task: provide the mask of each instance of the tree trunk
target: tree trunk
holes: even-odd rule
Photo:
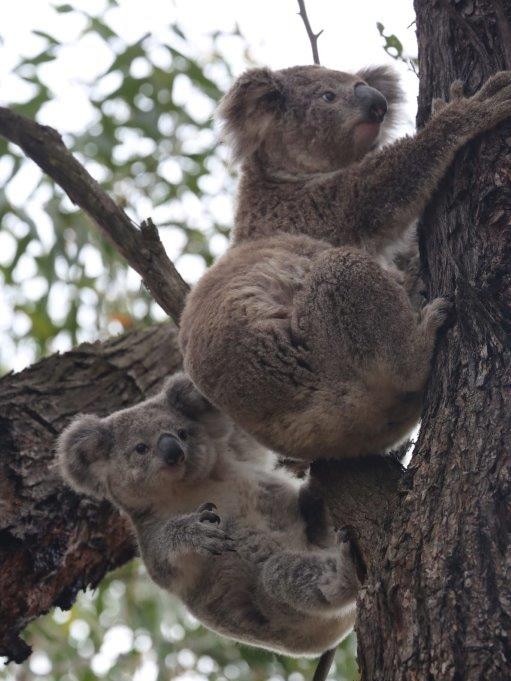
[[[430,297],[449,294],[455,305],[454,323],[441,338],[428,391],[421,432],[412,463],[399,490],[399,468],[389,462],[321,463],[314,468],[315,478],[339,526],[349,525],[365,583],[360,596],[357,626],[360,665],[364,681],[498,681],[511,678],[510,509],[511,469],[510,465],[511,305],[511,130],[508,126],[477,140],[460,153],[422,220],[421,247]],[[135,549],[123,520],[106,502],[100,505],[76,496],[64,487],[51,467],[54,437],[79,410],[104,414],[142,399],[180,364],[172,330],[165,326],[115,339],[101,346],[83,346],[63,356],[50,358],[17,375],[9,375],[0,382],[0,441],[3,445],[0,473],[0,653],[20,662],[30,651],[17,634],[32,619],[56,604],[67,608],[84,585],[97,583],[106,571],[132,557]],[[475,91],[496,69],[511,68],[511,2],[482,0],[416,0],[420,74],[419,126],[427,119],[432,96],[446,96],[451,82],[459,77],[467,83],[467,93]],[[347,496],[351,484],[357,493]]]
[[[18,634],[28,622],[55,606],[69,609],[80,589],[97,584],[107,571],[122,564],[134,555],[135,549],[126,521],[107,502],[97,503],[78,496],[64,486],[53,464],[55,438],[76,413],[89,412],[104,415],[142,400],[157,389],[163,378],[176,370],[181,362],[172,326],[168,324],[124,335],[101,344],[84,344],[68,353],[47,358],[18,374],[7,374],[0,383],[0,655],[20,663],[31,650]]]
[[[511,679],[511,554],[510,550],[511,432],[511,226],[511,125],[507,125],[473,142],[460,152],[423,218],[420,230],[421,251],[430,298],[445,294],[455,302],[454,322],[441,337],[426,398],[421,431],[406,479],[408,489],[398,498],[387,538],[372,545],[367,578],[359,600],[358,622],[359,660],[363,681],[502,681]],[[494,72],[511,67],[511,2],[415,0],[419,49],[420,87],[418,125],[423,125],[429,115],[432,97],[447,97],[451,81],[462,79],[470,95]],[[333,499],[330,505],[339,524],[343,524],[344,505]]]

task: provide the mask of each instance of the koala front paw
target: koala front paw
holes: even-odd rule
[[[463,89],[464,89],[462,81],[456,80],[451,84],[449,102],[452,102],[463,98]],[[442,111],[449,103],[443,99],[439,98],[434,98],[432,102],[432,114],[436,115]]]
[[[206,554],[220,555],[225,552],[235,552],[234,539],[226,534],[226,532],[218,527],[221,522],[220,516],[215,512],[217,508],[215,504],[208,502],[200,505],[194,513],[189,516],[190,521],[186,531],[186,542],[190,548],[196,552],[202,554]]]
[[[214,512],[217,508],[215,504],[211,502],[207,502],[202,504],[197,508],[196,512],[199,516],[199,522],[211,522],[219,525],[221,521],[220,516]]]
[[[467,101],[474,104],[484,114],[481,120],[483,124],[482,129],[487,130],[504,121],[511,118],[511,71],[503,71],[492,76],[474,96]]]
[[[511,71],[500,71],[488,79],[477,93],[471,98],[475,101],[483,101],[493,99],[496,97],[507,99],[506,92],[511,85]]]
[[[453,309],[452,303],[447,298],[439,297],[433,300],[429,303],[425,305],[420,314],[421,318],[421,326],[423,326],[426,333],[435,333],[448,319]]]

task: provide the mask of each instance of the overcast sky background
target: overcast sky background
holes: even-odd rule
[[[64,133],[79,131],[91,124],[93,113],[87,98],[88,87],[110,65],[111,53],[100,39],[77,40],[85,21],[73,13],[57,16],[51,2],[44,0],[2,0],[0,7],[0,31],[5,41],[0,46],[0,104],[5,106],[26,100],[31,95],[29,86],[11,73],[21,58],[34,56],[45,47],[44,40],[32,34],[33,29],[48,32],[65,43],[58,59],[41,67],[40,75],[56,96],[41,112],[37,120],[55,127]],[[310,47],[301,21],[297,14],[297,0],[121,0],[118,8],[109,11],[107,22],[126,42],[133,42],[148,32],[163,40],[167,32],[164,26],[177,21],[187,36],[191,55],[206,55],[210,45],[205,35],[216,30],[230,31],[236,22],[250,47],[252,58],[261,65],[279,68],[311,62]],[[393,60],[384,53],[375,22],[383,22],[387,33],[394,33],[399,37],[408,56],[416,56],[416,45],[412,0],[393,0],[389,2],[362,0],[351,2],[336,0],[308,0],[308,13],[314,31],[325,30],[319,41],[321,63],[328,67],[346,70]],[[30,346],[15,349],[9,345],[9,331],[16,322],[8,300],[0,289],[0,341],[4,350],[4,362],[19,370],[34,360]],[[417,77],[401,64],[395,64],[401,71],[408,99],[402,133],[413,130],[418,82]],[[11,200],[23,202],[39,175],[35,165],[27,163],[25,169],[11,186]],[[201,269],[192,256],[179,262],[178,267],[185,278],[192,283],[201,273]],[[227,41],[223,49],[237,74],[245,67],[238,46]],[[100,11],[106,3],[102,0],[73,0],[73,5],[92,13]],[[31,657],[32,671],[43,674],[48,671],[49,661],[43,653]],[[153,681],[157,672],[156,663],[149,663],[138,674],[136,681]],[[125,644],[119,632],[109,640],[109,650],[112,655]],[[100,654],[94,659],[99,673],[102,662]],[[2,179],[2,162],[0,158],[0,183]],[[168,251],[172,257],[172,244],[168,243]],[[0,233],[0,260],[3,247]],[[196,677],[183,675],[182,680]]]
[[[91,36],[77,40],[86,20],[74,13],[56,15],[52,2],[44,0],[16,0],[12,3],[2,0],[0,17],[0,33],[5,41],[0,46],[0,104],[6,106],[29,99],[31,86],[12,73],[20,58],[35,56],[45,47],[45,41],[31,32],[37,30],[48,32],[64,43],[56,60],[39,67],[39,74],[54,94],[53,101],[44,106],[38,116],[39,122],[51,125],[63,133],[80,131],[93,123],[93,110],[88,101],[90,86],[109,66],[112,54],[101,39]],[[276,68],[311,62],[310,46],[301,20],[297,14],[297,0],[213,0],[120,0],[119,7],[109,10],[105,20],[126,42],[131,43],[148,33],[164,41],[171,23],[178,22],[188,39],[187,48],[191,56],[207,56],[211,44],[206,35],[214,31],[231,31],[236,23],[248,43],[252,59],[257,63]],[[384,3],[373,0],[359,0],[355,3],[336,0],[308,0],[308,13],[313,29],[325,31],[318,41],[322,65],[344,70],[390,61],[400,70],[408,97],[401,133],[413,131],[418,79],[404,64],[397,63],[385,54],[376,26],[377,20],[384,24],[386,33],[395,33],[403,43],[406,56],[416,56],[414,16],[412,0],[394,0]],[[0,289],[0,340],[3,350],[2,361],[18,370],[32,362],[35,356],[30,346],[9,349],[9,331],[16,322],[5,294]],[[9,187],[9,197],[14,203],[23,204],[37,181],[39,171],[33,163],[28,162]],[[197,255],[181,256],[177,266],[184,278],[193,283],[203,272],[203,263]],[[238,42],[226,39],[221,48],[237,74],[246,66]],[[106,4],[105,0],[74,0],[73,7],[81,8],[92,14],[101,11]],[[37,205],[32,205],[32,214],[42,225],[45,219]],[[171,258],[177,243],[163,239]],[[230,217],[230,208],[219,201],[217,208]],[[8,256],[0,233],[0,259]],[[140,213],[152,215],[152,207],[144,206]],[[224,241],[219,239],[218,254],[226,247]],[[52,349],[67,350],[65,341]],[[0,158],[0,183],[2,179],[2,162]],[[200,225],[200,218],[194,214],[193,219]],[[189,103],[200,108],[201,101]]]

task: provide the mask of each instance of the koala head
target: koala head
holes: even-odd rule
[[[99,498],[106,497],[125,510],[146,506],[162,496],[172,494],[172,485],[192,483],[207,477],[217,461],[219,444],[223,444],[231,429],[231,422],[213,407],[197,390],[184,374],[175,374],[168,382],[160,394],[137,405],[114,413],[104,418],[91,415],[78,416],[61,434],[57,448],[60,467],[65,479],[76,490]]]
[[[384,133],[394,121],[398,105],[403,100],[397,74],[387,66],[367,68],[353,74],[332,70],[319,66],[299,66],[276,71],[265,68],[249,70],[240,77],[223,99],[218,109],[218,117],[223,124],[225,138],[232,147],[235,159],[241,162],[259,154],[266,164],[288,172],[326,172],[338,169],[360,159],[380,142]]]

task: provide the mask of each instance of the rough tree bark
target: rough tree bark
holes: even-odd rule
[[[353,523],[369,572],[359,600],[358,622],[359,658],[363,681],[502,681],[511,679],[511,553],[510,549],[511,429],[511,124],[479,139],[461,151],[423,218],[420,230],[422,254],[430,297],[447,294],[455,303],[454,323],[441,338],[426,398],[421,431],[401,495],[396,501],[389,533],[369,545],[355,508],[330,495],[330,506],[339,521]],[[432,97],[447,97],[450,83],[460,77],[470,95],[495,71],[511,68],[511,2],[480,0],[415,0],[419,49],[420,86],[418,124],[423,125],[429,115]],[[318,477],[328,495],[331,483],[331,471]]]
[[[135,554],[135,546],[126,522],[107,502],[97,503],[78,496],[64,486],[53,464],[55,438],[75,414],[91,412],[103,415],[138,402],[157,390],[164,377],[178,369],[181,360],[175,340],[175,328],[168,324],[127,334],[100,344],[84,344],[63,355],[54,355],[17,374],[9,374],[0,381],[0,655],[20,663],[31,650],[18,634],[28,622],[55,606],[69,609],[80,589],[97,584],[107,571],[122,564]]]
[[[449,294],[455,303],[455,320],[440,342],[427,397],[421,433],[413,461],[399,490],[400,470],[389,461],[378,460],[376,467],[354,462],[316,465],[315,479],[340,526],[348,525],[359,549],[365,582],[359,601],[358,632],[360,665],[364,681],[471,681],[475,679],[498,681],[511,678],[509,547],[511,470],[508,446],[510,435],[511,219],[510,128],[483,137],[461,153],[423,219],[422,249],[430,295]],[[174,370],[179,362],[171,329],[164,327],[96,346],[85,346],[58,358],[49,358],[20,374],[8,376],[0,382],[0,564],[0,653],[20,661],[30,652],[18,635],[27,622],[57,604],[67,608],[83,585],[98,582],[107,570],[132,556],[134,549],[125,525],[108,504],[96,505],[66,491],[52,472],[52,448],[55,435],[78,410],[105,413],[142,399],[163,375]],[[421,78],[419,124],[426,120],[432,96],[445,96],[452,80],[462,77],[471,93],[495,70],[511,67],[510,2],[483,0],[416,0]],[[357,495],[339,495],[352,481]]]

